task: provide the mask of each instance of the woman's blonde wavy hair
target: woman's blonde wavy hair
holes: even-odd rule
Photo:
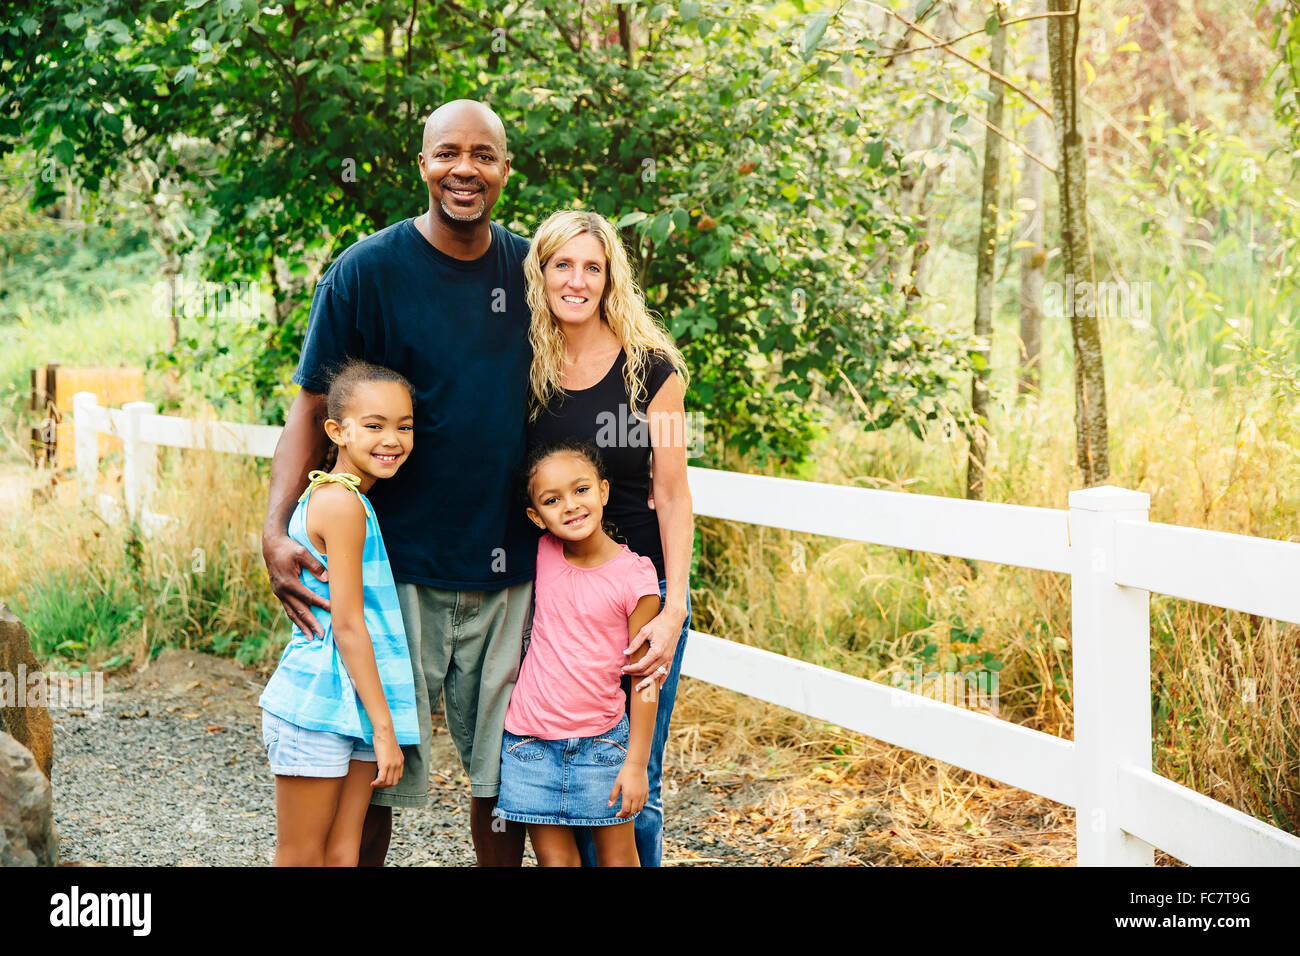
[[[594,236],[602,245],[607,262],[606,283],[599,308],[601,316],[620,340],[627,357],[623,376],[634,417],[643,417],[646,400],[645,382],[651,350],[662,350],[681,376],[684,388],[689,381],[684,357],[664,328],[654,320],[634,279],[625,250],[614,227],[600,214],[579,210],[561,210],[550,215],[537,230],[524,264],[527,287],[527,300],[531,313],[529,337],[534,352],[530,370],[530,400],[529,421],[535,421],[543,408],[564,391],[560,385],[566,343],[561,326],[547,304],[543,268],[567,241],[584,233]]]

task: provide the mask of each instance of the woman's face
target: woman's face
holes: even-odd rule
[[[543,269],[547,298],[551,312],[562,325],[579,324],[600,316],[600,304],[607,280],[607,263],[603,247],[598,239],[589,232],[575,236],[558,249]]]

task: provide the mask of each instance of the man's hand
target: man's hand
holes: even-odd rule
[[[328,582],[328,570],[304,547],[286,533],[275,535],[263,534],[263,554],[273,590],[289,617],[305,633],[323,639],[323,630],[319,621],[309,608],[311,604],[329,611],[329,602],[306,587],[300,580],[300,569],[304,567],[322,582]]]

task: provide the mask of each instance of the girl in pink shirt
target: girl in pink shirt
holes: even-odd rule
[[[638,866],[632,821],[648,798],[647,763],[657,708],[657,685],[651,684],[631,701],[629,718],[620,681],[630,639],[660,611],[659,577],[651,560],[612,540],[601,520],[610,493],[598,452],[589,445],[562,441],[532,453],[525,472],[528,517],[547,533],[539,538],[532,633],[506,713],[500,790],[495,815],[525,824],[540,866],[581,865],[572,827],[590,827],[600,866]],[[644,644],[629,659],[636,662],[648,650]]]

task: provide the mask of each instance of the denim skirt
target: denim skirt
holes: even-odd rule
[[[501,782],[494,815],[516,822],[572,826],[594,826],[615,825],[633,821],[637,815],[618,818],[623,799],[621,794],[608,806],[609,797],[626,758],[630,730],[629,717],[625,713],[610,731],[590,737],[552,740],[503,732]]]

